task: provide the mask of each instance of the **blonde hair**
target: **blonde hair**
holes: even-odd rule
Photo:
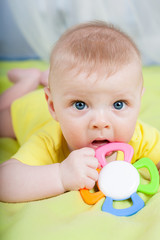
[[[134,42],[132,41],[130,37],[112,25],[99,21],[101,22],[91,22],[78,25],[70,29],[65,33],[61,37],[55,45],[52,51],[50,61],[50,72],[49,81],[56,77],[56,75],[65,72],[73,70],[77,70],[77,73],[81,72],[82,70],[88,72],[88,74],[96,70],[97,67],[103,67],[107,75],[109,75],[119,70],[122,66],[131,62],[135,59],[141,61],[140,53]]]

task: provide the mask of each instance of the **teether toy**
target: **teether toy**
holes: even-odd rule
[[[99,190],[98,192],[92,193],[87,189],[81,189],[80,192],[82,197],[87,204],[94,204],[102,198],[106,197],[104,202],[102,206],[102,211],[110,213],[119,216],[130,216],[136,213],[145,206],[144,202],[141,198],[136,192],[142,192],[148,194],[153,194],[157,192],[159,185],[159,176],[158,171],[154,163],[148,158],[143,158],[139,160],[132,165],[131,161],[133,154],[133,148],[129,144],[121,143],[115,142],[117,143],[110,143],[102,146],[97,149],[95,155],[99,162],[102,168],[99,172],[98,186]],[[122,151],[124,154],[124,161],[114,161],[107,164],[105,156],[109,153],[114,151]],[[141,184],[138,169],[145,167],[149,170],[151,180],[149,184]],[[133,204],[132,206],[124,209],[119,209],[113,208],[113,200],[125,200],[131,198]]]

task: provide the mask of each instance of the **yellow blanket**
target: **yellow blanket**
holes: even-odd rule
[[[4,203],[0,203],[0,240],[26,240],[30,239],[37,240],[60,240],[64,239],[85,240],[99,240],[103,239],[120,240],[159,240],[160,236],[160,187],[159,190],[154,196],[150,196],[140,193],[139,194],[145,202],[146,206],[135,215],[128,217],[118,217],[101,211],[101,207],[103,203],[104,199],[101,199],[97,204],[90,206],[84,203],[78,191],[74,191],[63,194],[59,196],[44,200],[26,203],[10,204]],[[140,116],[142,120],[156,126],[160,131],[160,67],[149,67],[143,69],[146,90],[143,98]],[[37,67],[44,69],[48,66],[42,62],[34,61],[28,61],[24,62],[0,62],[0,86],[1,92],[11,85],[7,79],[6,74],[7,70],[16,67],[26,68],[31,67]],[[16,141],[11,139],[0,139],[0,158],[1,162],[8,159],[19,147]],[[131,205],[130,201],[115,202],[114,205],[117,208],[127,207]],[[142,171],[142,177],[144,182],[148,183],[148,174],[146,171]]]

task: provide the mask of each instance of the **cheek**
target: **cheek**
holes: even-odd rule
[[[63,134],[65,139],[68,144],[70,150],[73,150],[81,148],[85,146],[87,140],[86,139],[86,130],[84,122],[82,122],[79,120],[73,120],[65,119],[66,121],[62,123],[62,122],[60,123],[62,131]]]
[[[70,119],[66,120],[65,118],[65,121],[61,121],[60,124],[62,131],[64,136],[67,141],[67,142],[71,140],[76,141],[77,138],[81,136],[84,131],[83,132],[83,127],[81,123],[80,125],[79,121],[77,124],[77,121],[69,120]]]
[[[131,139],[134,133],[135,128],[137,120],[138,119],[127,119],[125,122],[125,120],[121,123],[119,128],[117,127],[116,129],[118,140],[123,142],[128,143]]]
[[[131,127],[126,128],[124,132],[124,136],[126,144],[127,143],[129,143],[134,133],[134,130],[135,128],[131,126]]]

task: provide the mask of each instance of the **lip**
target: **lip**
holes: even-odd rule
[[[106,144],[110,143],[110,141],[108,139],[104,138],[97,138],[91,142],[91,146],[94,148],[97,148]]]

